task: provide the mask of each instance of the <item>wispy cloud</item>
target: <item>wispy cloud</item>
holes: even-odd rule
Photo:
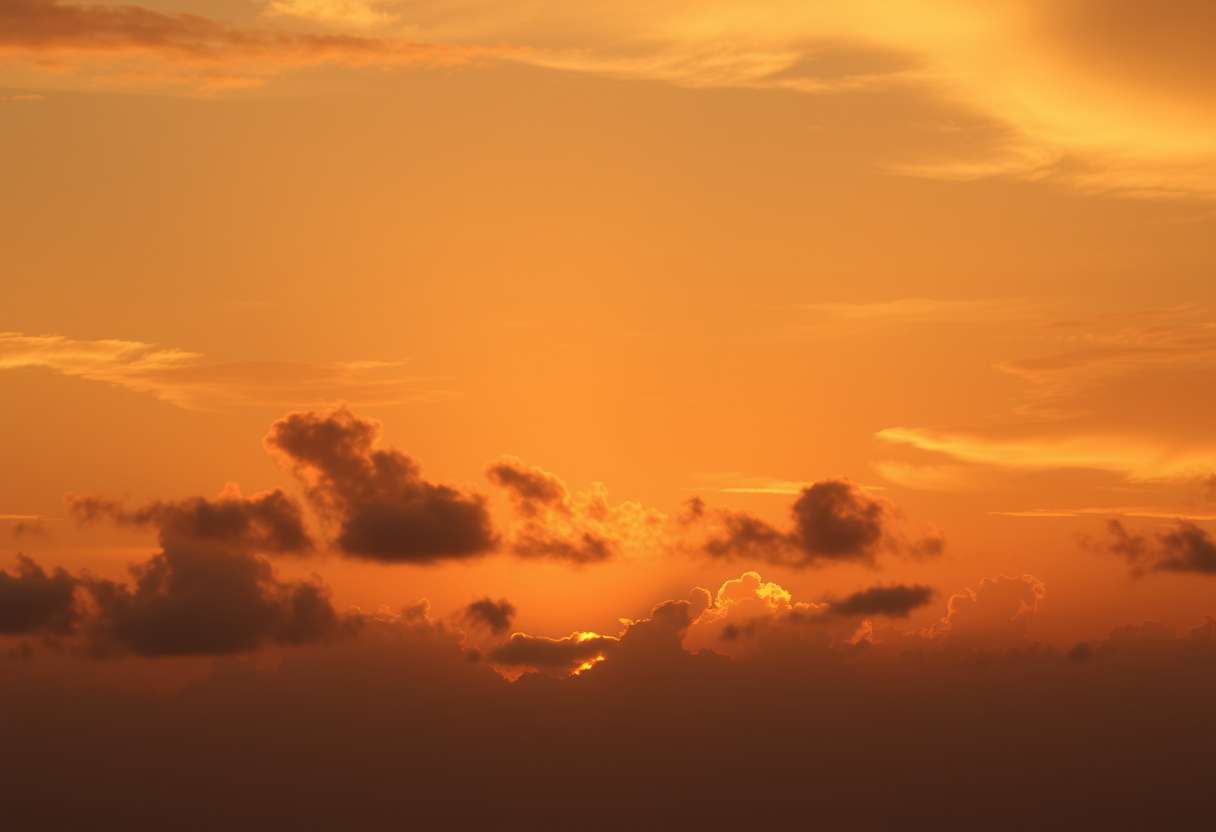
[[[1086,469],[1119,473],[1138,480],[1200,479],[1216,468],[1216,448],[1177,448],[1159,440],[1113,435],[1032,436],[1007,438],[986,436],[972,433],[893,427],[879,431],[876,435],[880,440],[946,456],[959,461],[1021,470]]]
[[[451,394],[427,380],[402,373],[402,362],[364,361],[310,363],[257,361],[213,362],[198,353],[136,341],[108,339],[78,340],[56,335],[26,335],[19,333],[0,333],[0,370],[41,369],[151,395],[185,409],[218,409],[241,406],[320,406],[341,401],[353,404],[386,405],[429,400]]]

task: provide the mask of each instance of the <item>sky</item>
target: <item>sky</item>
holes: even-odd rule
[[[915,818],[945,817],[909,746],[955,750],[944,771],[980,773],[956,811],[1003,804],[1005,783],[1039,795],[1037,806],[1125,813],[1141,787],[1190,808],[1188,756],[1211,691],[1216,607],[1216,246],[1215,6],[1200,0],[853,0],[849,2],[362,0],[144,0],[137,4],[0,0],[0,570],[0,686],[12,694],[6,725],[29,762],[3,779],[15,795],[79,795],[63,812],[113,811],[149,824],[198,800],[185,783],[149,768],[162,797],[135,807],[95,766],[124,735],[144,758],[177,753],[202,770],[244,742],[268,749],[231,773],[205,817],[231,828],[235,816],[284,823],[365,806],[369,820],[386,818],[385,788],[438,804],[470,792],[490,807],[664,811],[717,783],[720,820],[762,801],[793,808],[806,777],[836,797],[819,805],[823,819],[891,822],[848,811],[883,781]],[[1109,741],[1129,756],[1119,775],[1091,783],[1093,748]],[[287,783],[312,778],[333,788],[287,808]],[[283,777],[257,796],[248,784],[277,760]],[[825,751],[784,756],[795,738]],[[373,740],[382,728],[408,762]],[[361,680],[363,700],[333,679]],[[349,725],[349,743],[318,723]],[[544,741],[512,753],[524,732]]]

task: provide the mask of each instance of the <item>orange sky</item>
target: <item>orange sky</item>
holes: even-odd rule
[[[612,632],[664,600],[756,569],[808,603],[889,582],[931,585],[939,600],[912,613],[908,628],[932,625],[950,594],[992,576],[1032,574],[1048,588],[1038,637],[1060,645],[1149,619],[1187,627],[1212,612],[1212,578],[1201,569],[1137,571],[1099,545],[1111,516],[1151,540],[1185,518],[1212,530],[1216,335],[1212,194],[1216,194],[1211,4],[1181,1],[1152,14],[1131,2],[590,3],[378,2],[371,0],[147,0],[140,6],[17,0],[0,8],[0,124],[4,189],[0,220],[4,303],[0,305],[0,532],[8,552],[117,580],[157,550],[155,529],[77,524],[64,506],[65,492],[143,503],[215,495],[228,483],[303,497],[299,482],[261,444],[274,419],[341,404],[382,425],[382,443],[416,459],[426,480],[486,496],[503,545],[481,557],[418,564],[346,558],[331,545],[333,527],[310,507],[307,521],[323,543],[310,558],[275,558],[281,576],[322,575],[340,608],[393,609],[422,597],[445,615],[484,595],[510,598],[527,633]],[[691,496],[717,511],[747,512],[783,531],[802,487],[843,477],[885,506],[894,535],[943,534],[941,555],[790,565],[754,553],[726,560],[707,557],[677,519]],[[484,470],[505,455],[556,474],[574,496],[603,484],[609,505],[667,516],[660,533],[629,538],[603,563],[510,554],[521,518]]]

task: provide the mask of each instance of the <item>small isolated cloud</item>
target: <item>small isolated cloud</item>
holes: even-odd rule
[[[935,593],[931,587],[923,585],[897,585],[877,586],[862,590],[839,599],[829,599],[827,613],[842,616],[884,616],[902,618],[906,617],[915,610],[925,606],[931,601]]]
[[[326,412],[295,412],[273,423],[265,445],[283,459],[303,484],[310,503],[337,530],[332,543],[342,552],[353,557],[389,563],[426,563],[473,558],[489,552],[498,544],[483,497],[424,480],[417,464],[400,451],[376,447],[380,434],[379,423],[359,418],[346,407]]]
[[[713,516],[714,527],[699,548],[711,557],[751,559],[800,568],[838,562],[861,562],[873,564],[878,553],[885,550],[915,556],[934,556],[942,551],[944,540],[938,533],[929,533],[909,539],[896,531],[897,515],[890,502],[873,496],[847,480],[825,480],[804,488],[791,507],[793,529],[780,529],[761,519],[742,512],[720,511]]]
[[[500,599],[496,601],[489,596],[472,602],[464,608],[462,617],[464,621],[472,625],[486,628],[494,635],[501,635],[509,631],[517,609],[507,599]]]

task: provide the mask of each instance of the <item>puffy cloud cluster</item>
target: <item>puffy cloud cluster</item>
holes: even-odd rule
[[[380,426],[343,408],[328,413],[295,412],[275,422],[266,438],[267,447],[282,457],[305,486],[308,500],[319,513],[338,528],[333,543],[341,552],[354,557],[390,563],[426,563],[483,556],[498,544],[484,499],[422,478],[418,464],[398,450],[377,448]]]
[[[573,495],[558,477],[540,468],[528,466],[515,458],[505,458],[487,468],[487,478],[507,492],[521,520],[510,539],[510,548],[517,555],[530,558],[550,558],[578,564],[596,563],[617,557],[627,548],[656,543],[666,519],[662,513],[632,501],[611,504],[602,486],[596,484],[587,492]]]
[[[934,532],[908,539],[895,530],[897,514],[889,502],[873,496],[847,480],[825,480],[804,488],[791,507],[792,529],[782,530],[750,514],[728,511],[715,512],[716,526],[700,547],[711,557],[749,559],[798,568],[841,562],[860,562],[873,564],[882,550],[915,556],[935,556],[944,549],[944,537]],[[708,515],[703,503],[698,500],[689,504],[685,519],[694,522]]]

